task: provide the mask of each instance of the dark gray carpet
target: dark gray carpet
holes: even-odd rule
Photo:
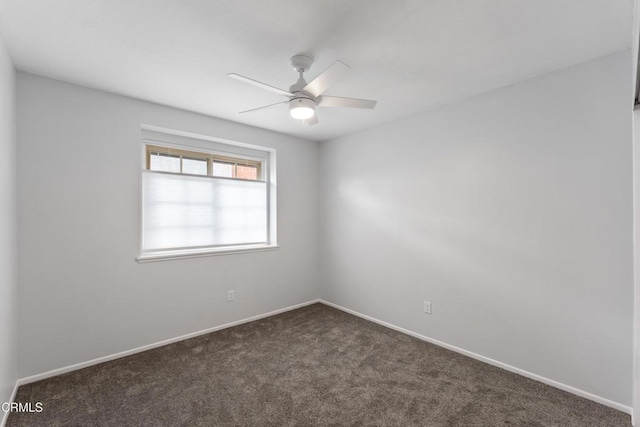
[[[558,426],[569,427],[606,426],[619,427],[630,426],[630,417],[620,412],[388,329],[323,305],[317,304],[301,309],[173,344],[20,387],[16,396],[19,402],[43,402],[44,412],[37,414],[10,414],[7,426],[225,426],[387,425],[392,426]]]

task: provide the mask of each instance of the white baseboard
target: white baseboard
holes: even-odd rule
[[[52,370],[38,374],[18,379],[16,384],[16,388],[21,385],[27,384],[91,366],[131,355],[173,343],[217,331],[240,325],[300,308],[309,305],[320,302],[321,301],[316,299],[284,308],[214,327],[161,341],[121,352],[97,358],[87,361]]]
[[[458,347],[423,335],[355,311],[321,299],[319,302],[326,305],[386,327],[419,339],[453,351],[483,362],[540,382],[559,389],[593,401],[618,410],[631,415],[633,412],[631,407],[610,400],[576,388],[530,372]]]
[[[18,381],[16,381],[11,396],[9,400],[9,402],[14,402],[17,392],[17,390],[19,386]],[[7,421],[9,416],[10,412],[3,412],[3,414],[2,419],[0,423],[0,427],[5,427]]]

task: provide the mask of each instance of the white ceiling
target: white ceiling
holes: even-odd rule
[[[326,140],[407,115],[631,47],[632,0],[241,0],[0,0],[0,31],[17,68],[24,71],[315,140]],[[303,52],[311,53],[316,60],[309,73],[311,78],[338,59],[352,66],[351,73],[329,89],[326,94],[379,100],[376,110],[318,109],[319,124],[310,128],[290,118],[285,107],[239,116],[238,111],[281,101],[280,97],[226,77],[231,71],[286,89],[298,78],[288,63],[290,56]]]

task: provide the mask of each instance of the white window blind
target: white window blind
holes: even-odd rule
[[[145,170],[142,175],[143,183],[142,200],[143,222],[142,253],[224,246],[262,244],[268,243],[267,183],[263,181],[256,181],[200,176],[179,175]]]

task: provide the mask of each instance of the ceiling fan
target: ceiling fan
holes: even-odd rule
[[[265,106],[240,112],[240,114],[248,113],[288,104],[291,117],[299,120],[308,125],[316,125],[318,121],[315,111],[315,107],[339,107],[373,109],[378,101],[322,95],[330,85],[346,73],[351,67],[338,60],[309,83],[304,79],[303,73],[309,69],[313,61],[311,57],[304,55],[296,55],[291,58],[291,65],[299,74],[299,79],[287,91],[234,73],[226,74],[230,77],[286,97],[288,100]]]

